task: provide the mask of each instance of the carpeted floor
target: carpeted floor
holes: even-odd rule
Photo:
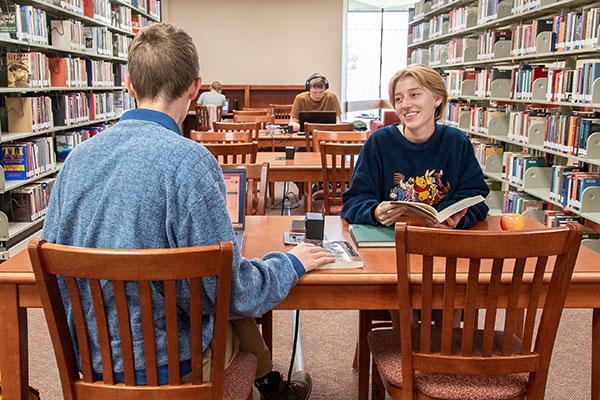
[[[301,315],[306,370],[311,373],[314,385],[311,400],[336,400],[357,399],[357,374],[351,369],[358,329],[358,313],[353,311],[336,312],[332,311],[303,311]],[[546,396],[548,400],[581,400],[590,398],[590,380],[591,312],[587,310],[565,310],[561,323],[550,370]],[[30,342],[30,384],[39,389],[44,400],[57,400],[62,398],[58,374],[45,321],[41,310],[29,310]],[[287,372],[292,343],[292,312],[276,311],[274,315],[274,366],[283,373]]]

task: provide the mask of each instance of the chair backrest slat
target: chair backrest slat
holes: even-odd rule
[[[140,281],[139,284],[141,310],[142,312],[142,321],[144,344],[146,375],[147,385],[154,386],[158,385],[157,365],[156,354],[156,345],[153,322],[152,288],[151,290],[152,281]]]
[[[529,303],[527,307],[527,312],[524,327],[524,333],[522,341],[522,354],[530,354],[531,350],[534,328],[543,281],[543,277],[545,272],[548,261],[548,257],[538,257],[536,268],[531,285],[531,294]]]
[[[93,303],[94,312],[98,333],[98,338],[102,363],[103,379],[104,383],[111,385],[114,384],[113,370],[112,351],[109,335],[107,320],[105,309],[103,294],[100,281],[96,279],[90,279],[89,281],[90,290]]]
[[[312,151],[316,152],[320,152],[320,145],[322,142],[341,143],[349,143],[360,144],[365,142],[368,138],[369,132],[341,131],[314,130],[312,134],[313,145],[312,146]]]
[[[492,355],[494,343],[495,327],[497,314],[498,300],[500,289],[501,277],[504,265],[504,261],[500,259],[494,259],[492,266],[492,273],[490,279],[486,301],[484,329],[482,349],[482,356],[489,357]]]
[[[29,252],[56,355],[65,399],[102,398],[127,399],[140,398],[223,399],[225,351],[231,285],[233,248],[229,241],[218,245],[175,249],[91,249],[52,244],[36,239],[29,246]],[[215,298],[213,335],[210,345],[212,352],[211,377],[203,376],[202,302],[203,294],[202,280],[209,277],[215,280],[216,292],[207,297]],[[179,328],[183,317],[179,311],[186,304],[178,304],[179,286],[189,281],[190,293],[189,305],[190,347],[192,354],[192,366],[191,383],[181,383]],[[157,345],[154,329],[164,331],[166,346],[160,351],[166,353],[168,365],[168,384],[159,386],[157,371]],[[68,296],[70,300],[84,373],[84,379],[79,376],[74,341],[69,332],[63,296]],[[92,344],[80,338],[90,336],[93,328],[97,330],[102,371],[93,370],[90,351]],[[123,383],[116,382],[113,365],[111,340],[120,342],[123,365]],[[146,385],[136,387],[135,356],[144,357],[146,366]],[[143,354],[135,354],[134,336],[143,333]],[[65,279],[67,293],[61,293],[59,279]],[[140,304],[140,319],[130,310]],[[95,372],[102,372],[103,382],[95,381]],[[81,306],[89,302],[93,315]],[[117,317],[108,324],[108,318],[114,311]],[[133,331],[131,327],[141,324],[141,332]],[[157,312],[166,322],[166,328],[160,318],[155,320]]]
[[[308,122],[304,124],[305,139],[306,147],[307,151],[313,151],[312,146],[312,138],[314,130],[337,131],[352,131],[354,126],[353,123],[339,123],[334,124],[314,123],[308,123]]]
[[[203,144],[215,157],[220,164],[237,164],[256,163],[256,159],[258,150],[258,143],[254,142],[250,143],[235,143]]]
[[[252,141],[258,141],[259,134],[260,128],[260,123],[256,122],[242,122],[238,123],[232,122],[217,122],[213,124],[213,128],[214,132],[252,132]]]
[[[289,121],[293,105],[291,104],[269,104],[269,107],[271,107],[273,116],[274,116],[275,120],[288,121]]]
[[[433,256],[423,256],[422,285],[422,296],[421,319],[421,332],[420,351],[423,353],[429,353],[431,349],[432,298],[433,296],[432,288],[433,268]]]
[[[201,105],[197,104],[195,107],[196,117],[196,129],[199,131],[207,131],[212,129],[210,118],[210,112],[207,105]],[[212,122],[221,121],[222,115],[222,105],[218,105],[214,106],[216,110],[216,120]]]
[[[180,379],[179,356],[178,314],[177,309],[177,298],[176,281],[172,280],[169,280],[164,282],[164,297],[166,313],[167,344],[169,364],[168,372],[169,384],[174,385],[179,383]]]
[[[189,285],[190,283],[190,329],[193,334],[191,336],[191,350],[192,384],[201,384],[203,380],[202,341],[202,285],[200,279],[191,279]]]
[[[258,123],[261,129],[266,129],[266,125],[274,124],[274,117],[271,115],[261,114],[263,115],[257,115],[239,114],[234,116],[234,123],[253,122]],[[253,114],[257,112],[248,112]]]
[[[453,326],[454,322],[455,298],[456,274],[456,266],[457,262],[456,258],[452,257],[447,259],[445,273],[445,280],[443,298],[442,333],[441,354],[446,355],[450,355],[452,352]]]
[[[525,372],[529,374],[527,398],[543,399],[551,354],[562,309],[580,244],[583,228],[577,224],[569,224],[563,228],[519,231],[457,230],[424,228],[398,223],[396,227],[396,241],[400,326],[403,390],[412,398],[415,371],[426,373],[502,375]],[[422,280],[419,285],[410,274],[410,262],[419,256],[423,258]],[[427,316],[433,313],[432,306],[442,309],[441,329],[431,323]],[[497,314],[505,312],[504,328],[496,331]],[[421,308],[421,321],[411,321],[412,310]],[[544,276],[549,269],[547,260],[555,260],[549,283]],[[485,312],[483,331],[479,327],[479,312]],[[454,319],[458,311],[464,312],[464,323]],[[542,310],[539,324],[536,329],[536,316],[538,308]]]
[[[76,333],[80,355],[83,380],[86,382],[93,382],[93,374],[90,349],[87,333],[87,324],[85,320],[80,294],[76,279],[71,277],[65,279],[67,285],[72,308],[72,312],[74,320]]]
[[[136,385],[135,374],[135,366],[132,339],[126,293],[125,282],[123,281],[112,281],[114,295],[121,341],[121,351],[123,362],[124,383],[127,385]]]
[[[464,326],[462,340],[462,356],[468,356],[472,355],[473,349],[473,343],[474,333],[477,328],[478,321],[477,298],[478,283],[481,260],[477,258],[470,260],[464,313]]]
[[[253,131],[238,131],[216,132],[200,132],[192,130],[190,133],[190,137],[191,139],[200,143],[245,143],[252,142],[253,138],[252,139]]]
[[[518,323],[519,313],[523,311],[519,306],[519,297],[526,260],[525,258],[518,258],[515,263],[513,273],[505,320],[502,343],[502,355],[507,356],[513,353],[514,335],[518,335]]]

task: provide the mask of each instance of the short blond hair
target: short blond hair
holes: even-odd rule
[[[219,92],[222,90],[222,84],[220,82],[216,81],[215,81],[211,83],[211,88],[216,91]]]
[[[199,63],[197,50],[191,37],[183,30],[167,23],[157,23],[141,30],[130,44],[128,54],[128,68],[129,78],[138,99],[149,100],[155,100],[160,97],[166,100],[173,100],[180,97],[199,75]]]
[[[423,87],[431,91],[442,98],[442,101],[436,109],[435,115],[435,119],[438,120],[442,117],[443,113],[448,102],[448,95],[444,79],[438,72],[433,69],[421,64],[413,64],[395,73],[391,79],[389,85],[389,100],[393,107],[395,107],[395,87],[399,81],[408,78],[412,78],[418,82]]]

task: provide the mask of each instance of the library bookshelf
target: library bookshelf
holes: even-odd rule
[[[5,260],[25,247],[30,238],[38,235],[43,225],[48,200],[54,178],[62,167],[64,158],[73,147],[115,122],[125,110],[135,107],[134,99],[126,92],[125,79],[127,72],[127,47],[138,30],[161,19],[160,0],[5,0],[0,5],[0,53],[2,68],[0,72],[0,148],[2,152],[0,171],[0,260]]]
[[[600,3],[589,0],[421,0],[409,14],[408,62],[424,64],[439,70],[446,78],[450,100],[445,123],[459,128],[471,137],[479,163],[493,188],[487,200],[491,214],[514,212],[528,214],[542,222],[549,224],[580,217],[585,224],[598,228],[600,219]]]

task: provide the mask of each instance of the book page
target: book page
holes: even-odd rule
[[[437,218],[438,222],[442,223],[451,216],[467,208],[477,204],[486,200],[480,195],[470,197],[457,202],[451,205],[445,209],[438,213]]]
[[[414,215],[422,217],[424,216],[435,217],[437,216],[437,210],[433,207],[424,203],[417,202],[403,201],[391,201],[392,204],[403,205],[408,207],[406,215]]]

